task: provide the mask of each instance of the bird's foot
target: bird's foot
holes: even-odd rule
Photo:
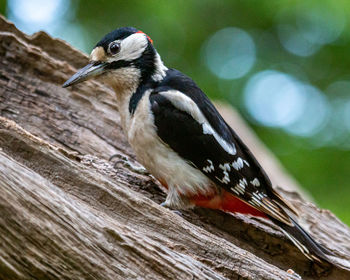
[[[294,276],[299,279],[302,279],[302,277],[293,270],[292,269],[288,269],[286,272]]]
[[[165,201],[161,203],[160,206],[164,207],[170,210],[174,213],[180,216],[182,216],[182,213],[178,210],[173,209],[167,202],[168,201]]]
[[[138,174],[145,175],[150,175],[150,174],[143,166],[138,163],[136,163],[136,164],[130,161],[129,158],[123,155],[119,154],[113,154],[109,159],[109,161],[111,161],[115,158],[118,158],[118,160],[114,162],[113,166],[114,166],[115,169],[119,163],[120,164],[125,167],[134,172]]]

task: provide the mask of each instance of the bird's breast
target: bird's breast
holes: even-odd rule
[[[139,162],[147,168],[149,172],[153,174],[156,178],[160,178],[165,181],[169,188],[176,188],[179,193],[185,195],[201,193],[204,194],[212,192],[212,183],[205,175],[182,158],[165,143],[159,137],[157,133],[157,129],[154,123],[154,118],[151,110],[149,98],[151,90],[144,94],[137,107],[133,115],[130,116],[130,122],[127,134],[128,140],[136,155]]]

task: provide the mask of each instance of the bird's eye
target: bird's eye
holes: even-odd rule
[[[120,43],[116,42],[112,42],[109,47],[109,50],[112,55],[114,55],[118,53],[120,49]]]

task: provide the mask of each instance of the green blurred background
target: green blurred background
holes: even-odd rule
[[[193,78],[211,98],[224,100],[236,107],[260,137],[290,172],[312,195],[321,207],[330,209],[346,223],[350,224],[350,122],[350,15],[350,0],[310,1],[258,0],[224,1],[146,1],[86,0],[82,1],[66,0],[0,0],[0,12],[14,22],[18,28],[29,34],[43,29],[54,36],[62,38],[88,54],[93,46],[105,33],[122,26],[135,26],[150,35],[167,66],[177,68]]]

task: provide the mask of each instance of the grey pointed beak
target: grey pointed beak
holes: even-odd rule
[[[102,74],[105,70],[107,63],[103,62],[91,62],[84,67],[82,68],[70,78],[61,86],[64,88],[74,85],[89,79],[95,76]]]

